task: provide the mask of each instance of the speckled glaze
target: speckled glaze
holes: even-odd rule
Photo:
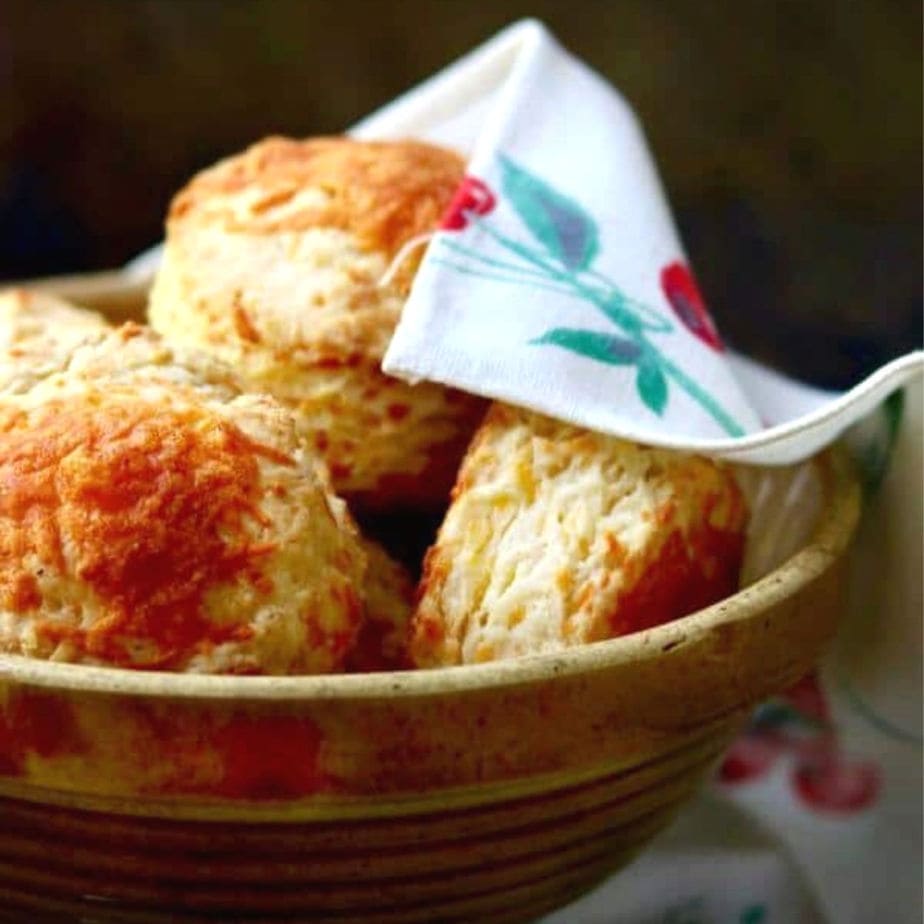
[[[720,604],[664,626],[557,655],[434,671],[295,678],[193,676],[123,671],[0,657],[0,920],[126,922],[272,921],[302,922],[525,921],[568,901],[631,859],[694,791],[757,701],[799,679],[813,665],[838,620],[838,564],[854,530],[860,501],[852,474],[842,459],[832,454],[819,460],[826,495],[822,514],[810,543],[774,572]]]

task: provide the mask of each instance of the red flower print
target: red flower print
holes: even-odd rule
[[[687,329],[705,344],[718,351],[722,351],[724,347],[699,291],[696,281],[688,267],[680,262],[674,262],[663,268],[660,277],[661,287],[674,312]]]
[[[762,733],[750,732],[738,738],[727,752],[719,770],[719,779],[726,784],[735,784],[748,782],[761,778],[770,770],[785,751],[785,744],[774,735]]]
[[[828,740],[812,751],[800,755],[792,774],[792,785],[797,796],[812,810],[825,812],[848,813],[857,812],[869,807],[876,801],[880,788],[881,779],[878,767],[873,762],[846,758],[832,740]]]
[[[830,723],[831,717],[828,704],[814,672],[807,675],[800,681],[786,691],[782,695],[799,714],[823,725]]]
[[[782,758],[786,758],[789,785],[798,800],[811,811],[844,814],[862,811],[875,803],[881,788],[881,773],[875,762],[849,757],[841,750],[826,697],[814,671],[788,689],[778,698],[764,705],[758,712],[750,729],[732,744],[719,770],[719,780],[725,784],[737,784],[760,779]]]
[[[468,215],[472,213],[479,215],[485,215],[491,212],[496,204],[496,197],[485,183],[476,177],[466,176],[461,183],[440,223],[440,228],[444,230],[463,230],[468,224]]]

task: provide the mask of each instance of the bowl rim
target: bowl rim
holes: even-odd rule
[[[431,698],[443,695],[519,686],[611,669],[629,662],[650,659],[680,644],[696,643],[721,626],[750,619],[818,578],[848,546],[859,518],[860,490],[853,468],[842,449],[827,450],[811,461],[820,468],[824,496],[822,508],[808,542],[776,569],[726,599],[674,621],[625,636],[587,644],[563,651],[479,664],[405,671],[301,676],[248,676],[188,674],[62,663],[0,653],[0,682],[52,689],[62,692],[209,701],[269,702],[292,701],[367,701],[388,698]]]

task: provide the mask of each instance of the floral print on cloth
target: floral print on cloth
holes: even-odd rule
[[[806,677],[783,695],[764,705],[758,710],[748,731],[733,744],[720,767],[719,780],[728,787],[759,781],[780,761],[789,760],[788,779],[793,795],[810,811],[852,813],[868,809],[876,800],[881,784],[881,772],[875,761],[849,755],[839,740],[827,701],[815,673]]]
[[[681,323],[677,325],[661,307],[654,307],[627,295],[614,279],[595,266],[601,250],[601,230],[595,218],[579,203],[502,153],[498,159],[502,187],[497,194],[484,180],[471,176],[466,177],[439,226],[445,231],[462,231],[475,226],[487,248],[443,237],[437,240],[433,262],[462,274],[563,295],[595,307],[605,328],[554,326],[529,342],[536,346],[555,346],[604,365],[622,367],[632,376],[642,408],[660,417],[664,414],[672,384],[687,393],[729,436],[743,436],[744,428],[713,393],[702,385],[695,373],[668,356],[658,342],[659,338],[687,333],[717,352],[724,348],[689,267],[677,259],[662,268],[658,279],[664,300]],[[527,234],[515,237],[487,220],[501,197],[511,207]]]
[[[540,22],[524,19],[356,125],[350,134],[369,141],[414,137],[455,149],[465,157],[469,174],[421,260],[398,325],[382,361],[385,373],[411,381],[430,380],[522,407],[579,426],[642,443],[717,454],[741,463],[780,465],[803,460],[830,443],[892,391],[924,369],[924,355],[916,352],[893,361],[842,396],[791,383],[725,349],[690,267],[640,121],[620,92],[563,49]],[[744,304],[727,306],[733,312],[750,310]]]

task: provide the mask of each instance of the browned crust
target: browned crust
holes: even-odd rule
[[[205,637],[216,643],[247,629],[237,626],[223,629],[209,624],[202,603],[210,586],[242,577],[263,590],[272,583],[261,567],[273,545],[250,540],[245,522],[262,520],[257,504],[260,488],[259,457],[289,466],[292,460],[271,448],[256,444],[233,425],[189,408],[178,411],[142,401],[113,400],[101,394],[93,401],[59,400],[29,415],[12,405],[0,404],[0,531],[0,606],[13,612],[41,614],[43,601],[32,560],[63,575],[69,570],[92,589],[103,609],[103,617],[89,630],[66,628],[39,618],[39,631],[59,642],[62,631],[81,651],[117,664],[134,661],[121,640],[127,636],[144,641],[152,650],[147,667],[169,667],[183,660]],[[74,562],[66,566],[66,548]]]
[[[567,566],[555,579],[567,603],[559,641],[563,647],[629,634],[673,620],[733,594],[738,586],[748,515],[746,502],[730,471],[704,458],[663,452],[623,442],[495,402],[472,440],[451,493],[450,519],[466,494],[492,481],[498,468],[516,475],[523,510],[534,502],[536,481],[559,466],[575,459],[616,458],[621,454],[647,459],[641,479],[670,486],[669,496],[651,513],[658,527],[640,549],[629,551],[612,533],[602,533],[605,551],[588,579],[576,587]],[[417,667],[464,663],[463,648],[471,614],[443,599],[453,571],[457,549],[444,543],[443,530],[425,556],[411,628],[411,657]],[[522,428],[531,444],[545,444],[544,467],[538,470],[530,459],[505,456],[499,449],[498,438],[513,428]],[[468,661],[484,661],[503,656],[492,645],[480,644]],[[521,610],[510,615],[514,626],[524,617]],[[684,522],[677,509],[686,506],[689,522]],[[615,573],[621,576],[618,593],[612,588]]]
[[[227,214],[227,226],[252,233],[272,233],[321,227],[353,232],[365,247],[392,255],[410,238],[436,227],[464,175],[464,160],[452,151],[416,141],[386,142],[358,141],[343,137],[324,137],[305,140],[270,137],[196,175],[171,203],[167,224],[193,221],[217,199],[254,188],[266,191],[252,203],[244,216]],[[316,187],[323,195],[297,208],[288,207],[299,190]]]

